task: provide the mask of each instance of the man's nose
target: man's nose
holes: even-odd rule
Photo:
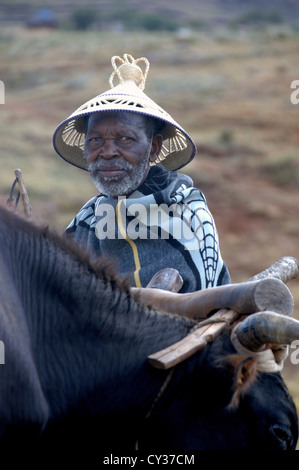
[[[99,148],[94,151],[90,152],[87,156],[87,162],[90,163],[97,160],[101,158],[106,159],[108,160],[119,156],[119,151],[117,147],[114,139],[106,139],[103,143]]]

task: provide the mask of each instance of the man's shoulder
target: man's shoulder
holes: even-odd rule
[[[172,195],[171,199],[173,203],[177,203],[194,207],[207,207],[207,202],[205,196],[201,190],[197,188],[192,186],[187,188],[183,183]]]
[[[85,228],[91,228],[95,214],[95,210],[97,202],[101,196],[97,195],[92,198],[83,205],[75,217],[69,225],[66,230],[68,232],[73,231],[77,226],[81,226]]]
[[[96,195],[86,202],[81,208],[78,213],[79,213],[83,211],[87,210],[91,208],[94,208],[98,199],[100,196],[101,195]]]

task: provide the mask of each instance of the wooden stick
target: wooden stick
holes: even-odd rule
[[[29,198],[28,194],[24,181],[21,170],[17,168],[14,172],[19,186],[19,189],[22,200],[24,211],[26,215],[26,216],[30,217],[32,214],[32,209]]]
[[[154,367],[160,369],[168,369],[181,362],[202,349],[210,342],[220,335],[224,328],[228,325],[230,325],[236,321],[240,320],[240,313],[232,310],[225,309],[221,309],[207,320],[198,324],[198,328],[180,341],[171,346],[149,356],[148,361]],[[289,257],[283,257],[276,262],[264,271],[251,278],[252,281],[269,277],[274,277],[283,280],[285,283],[292,279],[296,278],[299,274],[299,263],[295,258]]]
[[[249,279],[249,281],[254,281],[271,277],[271,278],[275,278],[280,280],[286,284],[289,280],[294,279],[299,276],[299,261],[293,257],[282,257],[277,261],[270,266],[265,270]]]
[[[154,367],[160,369],[168,369],[174,366],[188,358],[197,352],[205,348],[207,344],[215,339],[223,330],[226,326],[230,325],[240,317],[240,314],[234,311],[226,309],[221,309],[209,319],[210,324],[206,324],[207,320],[200,322],[205,324],[204,326],[200,326],[192,333],[178,342],[169,347],[147,357],[149,362]]]

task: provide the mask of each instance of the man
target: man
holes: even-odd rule
[[[93,181],[100,193],[83,207],[67,229],[67,233],[96,256],[106,254],[117,260],[119,275],[129,276],[133,285],[144,288],[156,272],[165,267],[171,267],[178,270],[184,281],[181,292],[190,292],[230,282],[229,274],[220,254],[217,231],[203,194],[193,186],[191,178],[175,171],[190,162],[196,153],[195,143],[182,127],[167,113],[142,92],[149,67],[148,61],[144,58],[135,60],[126,54],[123,59],[117,57],[111,58],[114,71],[110,80],[111,89],[87,102],[59,125],[54,134],[54,146],[59,155],[70,163],[90,172]],[[113,80],[116,75],[119,79],[120,84],[113,88]],[[147,66],[144,74],[139,66],[140,61]]]

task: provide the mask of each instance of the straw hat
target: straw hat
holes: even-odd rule
[[[87,164],[83,154],[85,135],[85,117],[90,114],[111,111],[125,111],[137,113],[153,117],[161,121],[162,127],[163,145],[160,153],[155,163],[161,163],[170,170],[177,170],[189,163],[195,157],[196,149],[194,142],[184,129],[164,110],[160,107],[143,92],[149,68],[149,61],[145,58],[134,59],[130,54],[125,54],[123,59],[117,56],[112,57],[111,61],[114,71],[111,76],[109,82],[111,89],[99,95],[82,105],[56,128],[53,137],[53,144],[56,151],[67,162],[82,169],[87,170]],[[116,76],[119,80],[119,84],[114,87],[113,82]],[[142,61],[146,70],[142,71],[139,65]]]

